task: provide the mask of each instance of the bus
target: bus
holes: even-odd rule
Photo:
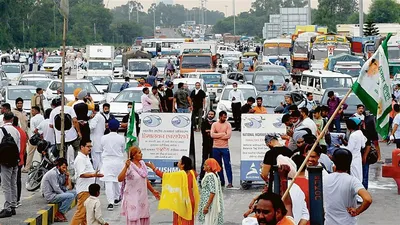
[[[268,62],[275,63],[275,61],[279,58],[286,58],[290,63],[290,57],[291,39],[289,38],[275,38],[277,39],[273,39],[265,40],[263,44],[263,54],[262,61],[264,62]]]
[[[351,44],[348,38],[344,36],[333,34],[326,34],[322,35],[319,35],[311,39],[312,45],[311,67],[315,69],[323,69],[323,65],[325,60],[329,57],[336,56],[342,53],[351,54]]]
[[[152,54],[153,58],[154,57],[160,54],[163,55],[178,55],[180,51],[180,50],[178,46],[183,43],[188,42],[193,42],[194,40],[190,38],[163,38],[161,39],[143,39],[141,44],[144,48],[144,50]]]
[[[396,35],[391,37],[390,38],[387,45],[388,47],[388,59],[390,75],[393,76],[400,74],[400,35]]]

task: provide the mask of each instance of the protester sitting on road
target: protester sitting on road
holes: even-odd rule
[[[249,97],[247,100],[247,103],[240,107],[242,108],[240,109],[242,114],[250,113],[254,113],[255,110],[252,107],[252,106],[255,102],[255,99],[253,97]]]
[[[41,184],[41,189],[43,196],[48,203],[60,203],[58,210],[55,215],[55,222],[67,222],[67,218],[64,216],[69,209],[73,200],[75,199],[76,195],[76,191],[72,189],[71,182],[69,176],[67,159],[63,158],[59,158],[56,163],[56,167],[53,168],[46,173],[43,177]]]
[[[333,154],[333,161],[335,164],[335,172],[328,175],[323,178],[323,194],[325,217],[325,225],[335,225],[340,224],[353,225],[357,224],[357,219],[356,217],[368,209],[372,202],[372,197],[364,188],[360,180],[349,174],[352,161],[352,153],[346,149],[338,149]],[[357,207],[357,202],[356,198],[358,194],[363,200],[359,207]]]

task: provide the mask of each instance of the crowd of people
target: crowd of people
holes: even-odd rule
[[[170,81],[156,86],[142,79],[138,85],[143,88],[142,103],[144,112],[152,113],[165,112],[192,113],[192,127],[202,134],[202,168],[199,175],[193,168],[193,161],[184,155],[178,163],[179,172],[169,173],[161,172],[152,162],[144,163],[141,150],[135,146],[126,151],[126,138],[117,131],[127,128],[131,111],[120,123],[110,112],[110,105],[106,103],[100,108],[85,90],[79,89],[74,90],[75,99],[64,106],[65,147],[61,147],[61,98],[54,98],[49,109],[43,108],[43,90],[38,88],[31,102],[31,115],[29,120],[23,109],[23,99],[17,97],[14,109],[7,103],[2,104],[0,120],[2,131],[0,137],[1,182],[5,198],[4,208],[0,213],[0,218],[13,216],[20,205],[21,187],[21,173],[30,172],[34,155],[37,148],[33,140],[36,136],[57,147],[60,156],[55,163],[55,167],[47,172],[42,179],[41,192],[47,202],[60,204],[55,216],[56,222],[67,222],[66,214],[72,201],[77,198],[77,209],[70,224],[108,224],[102,216],[99,196],[102,186],[107,198],[107,210],[111,211],[121,204],[121,214],[129,225],[150,225],[150,214],[147,189],[160,201],[160,207],[174,211],[173,224],[192,225],[196,218],[204,225],[223,224],[224,208],[222,187],[233,188],[233,178],[229,141],[233,131],[241,128],[241,114],[248,113],[263,114],[268,113],[262,103],[263,99],[250,97],[244,105],[245,99],[235,82],[229,96],[232,103],[235,130],[228,121],[227,112],[221,111],[218,115],[205,104],[206,93],[201,90],[200,83],[196,83],[194,90],[190,91],[184,83],[178,83],[178,89],[174,92],[174,82]],[[282,201],[279,194],[272,193],[269,175],[273,166],[280,165],[281,182],[287,182],[286,176],[299,168],[326,125],[329,118],[334,116],[332,125],[319,141],[317,146],[308,159],[307,166],[322,166],[325,215],[325,224],[356,224],[355,217],[367,209],[372,202],[368,189],[368,175],[369,165],[381,160],[378,138],[375,128],[375,117],[366,112],[364,105],[358,105],[355,113],[345,121],[347,133],[341,133],[342,112],[348,107],[344,103],[337,116],[332,114],[342,101],[331,91],[326,105],[318,106],[314,100],[312,93],[308,93],[305,101],[297,106],[290,95],[286,95],[281,123],[286,125],[286,133],[281,135],[269,134],[265,135],[265,143],[270,150],[266,152],[260,176],[267,183],[262,193],[254,199],[245,215],[245,222],[263,224],[308,224],[309,218],[308,171],[303,170],[290,191],[289,197]],[[399,145],[400,106],[393,101],[393,128],[389,139]],[[163,180],[162,192],[158,192],[149,181],[147,167]],[[66,159],[68,145],[74,149],[74,163],[69,165],[71,161]],[[15,152],[14,157],[3,157],[5,147]],[[184,207],[178,204],[170,204],[170,198],[189,203]],[[181,197],[176,197],[170,187],[176,187],[183,191]],[[287,83],[287,87],[294,91],[299,85],[295,81]],[[120,91],[130,87],[128,77]],[[128,103],[128,109],[132,109],[132,103]]]

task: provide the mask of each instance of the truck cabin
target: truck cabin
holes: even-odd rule
[[[214,70],[216,66],[216,58],[210,53],[200,53],[194,54],[196,53],[191,53],[189,54],[182,54],[180,57],[180,73],[183,74],[190,72],[194,72],[199,70],[203,70],[208,72]]]

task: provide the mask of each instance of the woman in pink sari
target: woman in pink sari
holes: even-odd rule
[[[150,225],[150,217],[148,197],[147,193],[147,189],[151,191],[156,198],[159,199],[160,195],[151,185],[147,178],[147,174],[148,176],[146,165],[142,159],[142,155],[141,150],[137,147],[131,147],[130,151],[130,159],[126,161],[124,169],[121,172],[118,177],[118,182],[123,182],[122,203],[122,210],[121,215],[126,217],[127,220],[126,225]]]

